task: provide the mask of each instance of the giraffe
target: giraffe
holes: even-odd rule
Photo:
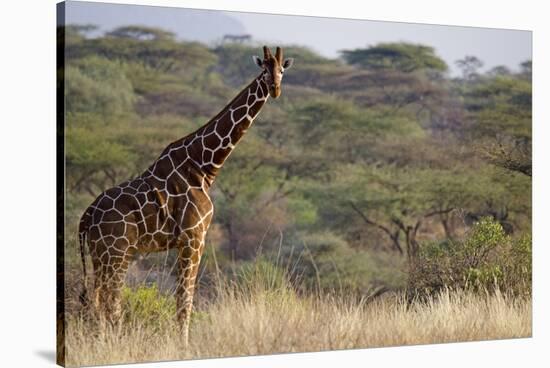
[[[176,318],[182,329],[184,341],[188,343],[189,325],[198,268],[205,244],[205,236],[213,216],[213,205],[208,192],[225,161],[251,125],[270,96],[276,99],[281,93],[281,82],[284,71],[292,66],[293,58],[283,59],[283,50],[278,46],[274,57],[268,47],[263,46],[264,57],[253,56],[253,60],[261,69],[261,73],[249,84],[222,110],[206,124],[194,132],[169,144],[154,163],[138,177],[124,182],[101,193],[84,212],[79,224],[79,239],[84,281],[87,277],[85,249],[87,243],[92,262],[95,281],[92,302],[94,309],[112,322],[117,322],[121,315],[120,294],[130,262],[139,254],[177,249],[177,282],[176,291],[177,309]],[[87,295],[85,281],[83,294]]]

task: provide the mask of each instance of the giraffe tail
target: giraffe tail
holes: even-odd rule
[[[79,227],[79,240],[81,260],[82,264],[83,276],[83,289],[79,297],[80,301],[83,306],[87,306],[89,301],[88,297],[87,288],[87,271],[85,255],[85,245],[87,240],[88,230],[88,223],[86,220],[88,213],[86,212],[83,216],[80,222]]]

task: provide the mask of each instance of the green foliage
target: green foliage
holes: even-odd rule
[[[91,129],[75,127],[70,129],[67,133],[67,143],[71,148],[66,158],[66,163],[76,170],[87,170],[93,172],[113,167],[122,167],[127,165],[132,159],[133,153],[128,150],[128,147],[115,140],[106,140],[94,134]]]
[[[303,228],[307,228],[315,224],[318,219],[317,208],[315,204],[311,201],[302,197],[297,196],[293,196],[289,198],[287,203],[287,207],[289,214],[293,217],[293,222],[298,229]]]
[[[174,317],[176,313],[176,302],[174,297],[161,294],[156,284],[149,286],[139,286],[134,290],[128,287],[124,287],[122,291],[122,309],[124,312],[124,318],[128,321],[139,321],[145,325],[161,330],[166,325],[174,322]]]
[[[122,114],[131,110],[136,99],[133,90],[132,85],[126,77],[124,73],[124,65],[118,62],[99,57],[92,57],[78,60],[73,62],[69,62],[66,71],[66,86],[65,90],[66,106],[67,113],[94,113],[99,114],[105,119]]]
[[[326,231],[302,234],[295,239],[295,247],[284,249],[281,263],[288,264],[293,271],[292,277],[304,288],[321,292],[367,295],[376,288],[397,289],[404,287],[406,280],[406,274],[400,270],[403,264],[403,259],[396,258],[391,254],[370,252],[351,248],[346,240],[332,232]]]
[[[112,31],[107,33],[107,36],[113,37],[126,38],[138,40],[157,41],[167,39],[173,39],[175,35],[171,32],[166,31],[155,28],[148,27],[142,26],[123,26],[116,29]]]
[[[349,247],[349,246],[345,240],[331,232],[325,231],[324,232],[305,234],[301,239],[304,244],[304,248],[315,257],[322,256],[322,255],[340,253]]]
[[[531,115],[532,95],[531,80],[524,77],[524,74],[516,75],[504,74],[488,74],[462,87],[461,93],[464,97],[465,106],[472,123],[467,132],[477,138],[484,137],[508,136],[519,138],[531,137]]]
[[[486,285],[496,279],[507,288],[528,282],[530,273],[530,241],[525,238],[531,227],[531,189],[530,173],[531,115],[531,61],[524,62],[519,73],[500,68],[480,75],[476,59],[464,58],[465,76],[451,80],[444,72],[448,68],[431,47],[402,43],[390,43],[357,50],[344,50],[342,59],[328,59],[300,45],[283,45],[285,57],[295,57],[295,66],[285,74],[281,99],[270,101],[226,164],[210,191],[216,209],[207,247],[220,250],[217,258],[226,272],[238,264],[238,284],[249,285],[256,278],[263,289],[280,288],[302,277],[309,289],[344,290],[365,293],[376,287],[403,288],[406,279],[407,247],[420,243],[423,265],[411,277],[428,280],[436,269],[452,269],[455,258],[482,251],[480,244],[492,239],[474,240],[475,232],[462,239],[469,226],[464,221],[465,213],[477,219],[504,209],[508,217],[502,220],[514,231],[514,239],[507,236],[487,251],[488,255],[504,254],[518,262],[488,261],[460,271],[461,284]],[[142,27],[122,27],[103,37],[87,38],[93,27],[71,26],[64,30],[67,44],[66,99],[67,247],[70,261],[78,264],[75,230],[82,211],[101,191],[143,172],[169,143],[192,132],[214,116],[243,87],[261,72],[250,57],[262,54],[261,46],[226,44],[213,47],[195,42],[181,42],[164,30]],[[287,264],[296,265],[296,272],[285,276],[275,255],[279,246]],[[261,247],[267,256],[258,264],[252,263]]]
[[[214,50],[221,64],[218,67],[228,83],[234,87],[241,87],[251,80],[252,76],[257,76],[260,72],[259,68],[253,61],[251,56],[256,55],[260,57],[264,56],[258,53],[259,47],[252,47],[234,43],[219,46]]]
[[[68,169],[67,184],[69,190],[86,190],[92,193],[91,185],[103,186],[108,182],[114,185],[118,176],[128,175],[134,171],[135,152],[120,141],[120,136],[116,135],[105,137],[98,134],[96,129],[100,129],[105,126],[93,122],[83,117],[73,119],[80,122],[80,126],[75,124],[66,130],[66,144],[67,150],[65,163]],[[102,128],[108,131],[110,128]]]
[[[482,61],[476,57],[471,55],[467,55],[462,59],[455,61],[456,64],[462,71],[464,79],[469,80],[476,79],[479,75],[477,70],[483,66]]]
[[[290,281],[288,271],[263,258],[259,258],[253,261],[245,262],[235,268],[233,272],[235,280],[235,285],[240,292],[244,295],[260,297],[279,302],[290,299],[295,298],[295,293]]]
[[[447,65],[442,59],[435,55],[435,50],[431,47],[405,43],[381,43],[377,45],[366,49],[346,50],[342,51],[342,55],[347,62],[351,64],[355,64],[367,69],[379,70],[380,69],[392,69],[407,72],[412,72],[419,69],[431,69],[439,71],[447,71]]]
[[[497,289],[504,292],[515,294],[531,295],[531,236],[523,236],[515,238],[505,234],[501,225],[497,222],[489,218],[483,218],[475,224],[467,237],[464,241],[425,244],[422,249],[411,271],[409,283],[410,292],[417,295],[434,294],[445,288],[458,289],[469,289],[483,292]]]

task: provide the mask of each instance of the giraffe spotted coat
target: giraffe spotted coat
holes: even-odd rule
[[[177,304],[177,318],[182,326],[186,342],[197,273],[205,242],[205,236],[213,216],[213,206],[208,191],[224,162],[251,125],[270,95],[278,98],[283,70],[292,64],[292,59],[282,60],[282,51],[279,47],[275,56],[264,46],[264,60],[254,59],[262,69],[262,73],[248,85],[221,111],[205,125],[187,136],[168,145],[157,160],[139,176],[107,190],[100,194],[84,213],[79,224],[79,235],[84,273],[86,274],[85,247],[87,243],[92,261],[94,274],[93,306],[114,322],[121,316],[120,293],[130,263],[136,254],[178,249],[178,274],[176,294]]]

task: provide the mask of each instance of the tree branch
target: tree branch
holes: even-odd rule
[[[399,242],[399,230],[394,233],[388,228],[378,223],[373,221],[366,216],[352,201],[348,201],[353,210],[369,225],[377,227],[388,235],[392,241],[396,249],[402,256],[403,250]]]

